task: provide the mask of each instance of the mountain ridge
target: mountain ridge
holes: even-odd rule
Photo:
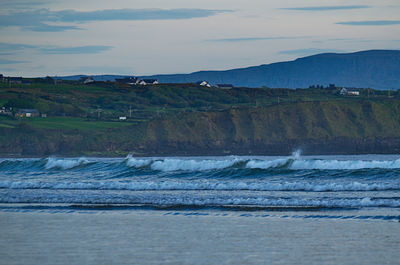
[[[298,58],[293,60],[227,70],[204,70],[186,74],[159,74],[155,75],[139,76],[141,78],[153,78],[157,79],[162,83],[190,83],[205,80],[213,84],[223,83],[227,83],[243,87],[260,87],[265,86],[273,88],[306,88],[312,85],[318,84],[326,86],[330,84],[334,84],[338,86],[383,89],[400,89],[400,50],[367,50],[350,53],[324,53]],[[103,75],[98,77],[107,76],[108,80],[112,80],[113,75]],[[104,78],[95,78],[97,80],[105,81]],[[122,77],[116,76],[113,79]],[[65,76],[63,79],[70,78]]]

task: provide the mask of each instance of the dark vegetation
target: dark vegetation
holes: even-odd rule
[[[0,83],[0,107],[12,108],[14,113],[21,108],[35,108],[48,117],[16,118],[12,115],[0,115],[0,154],[5,155],[41,156],[58,154],[63,155],[122,155],[133,152],[143,155],[272,154],[288,154],[296,148],[301,148],[308,153],[393,153],[400,151],[400,95],[398,91],[381,91],[369,89],[360,89],[360,96],[344,96],[339,94],[339,88],[327,88],[315,87],[307,89],[235,88],[227,90],[202,87],[192,84],[166,84],[147,86],[132,86],[108,82],[98,82],[88,85],[81,84],[76,81],[64,81],[56,83],[52,78],[45,79],[25,79],[31,84],[18,84]],[[119,121],[119,116],[127,116],[127,121]]]

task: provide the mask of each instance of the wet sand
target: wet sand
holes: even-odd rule
[[[131,210],[122,211],[72,210],[51,211],[41,210],[1,210],[0,215],[0,264],[229,264],[398,264],[400,257],[400,224],[398,220],[390,220],[354,218],[342,219],[340,213],[330,213],[321,215],[317,213],[291,213],[212,211],[175,211]]]

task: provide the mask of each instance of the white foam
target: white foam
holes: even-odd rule
[[[132,190],[136,191],[153,190],[230,190],[234,191],[239,190],[270,191],[301,191],[324,192],[355,191],[373,191],[400,190],[400,182],[386,183],[380,183],[376,182],[370,183],[351,182],[347,183],[325,183],[297,182],[284,182],[280,183],[258,182],[229,181],[225,182],[211,181],[141,181],[122,182],[118,181],[96,182],[68,182],[12,181],[0,181],[0,188],[7,189],[52,189],[103,190]]]
[[[272,168],[281,167],[288,163],[290,161],[287,159],[277,159],[273,160],[251,160],[246,163],[246,167],[248,168],[259,169],[268,169]]]
[[[69,169],[85,164],[89,163],[89,161],[88,160],[84,158],[74,159],[58,159],[50,157],[51,158],[48,158],[46,163],[45,166],[46,169],[50,169],[57,168],[65,170],[65,169]]]
[[[290,169],[298,170],[301,169],[310,169],[333,170],[348,170],[371,169],[376,168],[385,169],[395,169],[400,168],[400,159],[394,160],[379,161],[373,160],[369,161],[365,160],[309,160],[299,159],[293,161],[290,166]]]
[[[254,159],[250,160],[246,163],[246,167],[249,168],[270,169],[278,167],[287,166],[288,169],[297,170],[349,170],[372,169],[376,168],[379,169],[400,169],[400,159],[394,160],[348,160],[326,159],[305,159],[300,157],[300,152],[296,151],[289,157],[276,159],[272,160],[268,159]]]
[[[242,160],[235,158],[223,160],[206,160],[184,159],[166,159],[154,161],[151,165],[152,169],[166,172],[173,171],[204,171],[209,170],[222,169],[230,167]]]
[[[126,165],[130,167],[134,167],[137,168],[148,166],[153,160],[154,159],[139,159],[135,158],[131,155],[128,155],[126,158]]]

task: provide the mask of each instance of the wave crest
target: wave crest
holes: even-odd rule
[[[74,168],[81,165],[88,164],[89,162],[86,158],[72,159],[58,159],[50,157],[51,158],[48,158],[46,163],[45,166],[46,169],[62,169],[64,170]]]

